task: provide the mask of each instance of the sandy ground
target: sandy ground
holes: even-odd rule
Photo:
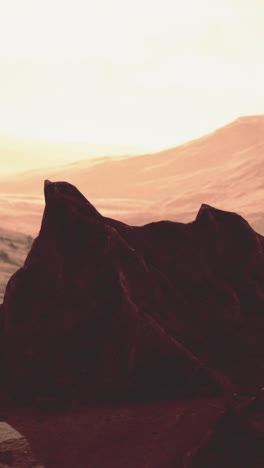
[[[181,401],[170,402],[160,401],[160,402],[88,406],[75,408],[68,411],[44,413],[38,410],[25,408],[1,409],[1,418],[8,421],[11,425],[27,437],[38,460],[44,464],[46,468],[176,468],[186,459],[186,454],[200,443],[207,435],[209,429],[217,423],[224,413],[224,402],[218,399],[205,400]]]

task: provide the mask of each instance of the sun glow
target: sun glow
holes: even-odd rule
[[[205,133],[241,115],[263,113],[264,97],[262,86],[264,79],[264,66],[262,58],[264,4],[259,1],[169,1],[129,0],[72,1],[0,0],[0,134],[23,135],[50,140],[73,141],[83,141],[96,143],[129,145],[146,148],[159,149],[172,146]]]

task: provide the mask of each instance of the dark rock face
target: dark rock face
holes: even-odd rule
[[[236,214],[218,210],[203,204],[194,223],[184,224],[166,221],[135,228],[102,216],[75,187],[65,182],[45,182],[46,206],[39,235],[35,240],[23,268],[17,271],[9,281],[1,310],[1,365],[5,391],[14,398],[23,396],[30,399],[42,396],[82,396],[87,399],[158,398],[174,398],[251,392],[263,384],[264,272],[264,238],[254,232],[245,220]]]

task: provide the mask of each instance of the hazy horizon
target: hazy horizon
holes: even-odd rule
[[[263,114],[264,105],[262,85],[264,79],[264,64],[260,62],[262,57],[264,4],[257,0],[214,0],[190,0],[184,3],[174,0],[155,1],[137,0],[132,4],[126,0],[99,0],[95,3],[79,0],[73,1],[49,0],[42,4],[29,0],[4,0],[0,5],[0,101],[0,135],[25,136],[39,140],[67,142],[82,142],[111,145],[122,145],[156,151],[175,146],[208,133],[243,115]]]
[[[227,127],[237,122],[241,119],[249,119],[252,125],[252,119],[257,118],[264,118],[264,114],[258,114],[247,116],[240,116],[236,119],[230,122],[226,122],[222,127],[212,129],[211,131],[170,147],[161,148],[155,151],[148,148],[139,148],[122,145],[89,143],[88,141],[64,142],[60,140],[47,140],[23,136],[0,135],[0,153],[1,177],[10,176],[32,170],[41,169],[46,169],[67,164],[72,164],[95,159],[121,157],[128,157],[162,152],[188,144],[205,137],[209,136],[220,129]]]
[[[1,176],[14,174],[19,172],[56,166],[63,164],[70,164],[81,160],[106,157],[111,157],[130,156],[147,153],[151,153],[151,150],[140,148],[131,147],[123,145],[114,145],[100,144],[85,142],[69,142],[42,140],[36,138],[32,138],[24,136],[14,136],[0,135],[0,154]]]

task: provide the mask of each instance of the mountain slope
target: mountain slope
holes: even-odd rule
[[[39,201],[41,196],[40,188],[44,171],[46,176],[54,180],[66,180],[78,186],[83,193],[97,206],[104,215],[115,217],[130,224],[142,224],[163,219],[170,219],[185,222],[192,220],[200,205],[205,202],[221,209],[235,211],[246,217],[258,232],[264,232],[264,220],[262,210],[264,190],[263,184],[264,170],[264,116],[255,116],[243,117],[208,135],[180,146],[159,153],[136,156],[129,158],[99,158],[75,163],[45,170],[32,171],[1,181],[2,212],[5,210],[4,201],[8,193],[25,195],[34,193]],[[42,207],[34,205],[35,227],[34,234],[37,229],[37,218],[40,222]],[[12,202],[14,216],[19,203],[18,198]],[[30,233],[34,227],[33,223],[28,215],[27,219]]]
[[[13,275],[8,284],[1,312],[2,373],[9,397],[18,398],[32,398],[42,395],[84,395],[86,399],[103,398],[171,398],[191,396],[253,391],[263,383],[263,372],[264,238],[254,232],[245,220],[236,214],[218,210],[206,205],[202,206],[194,222],[187,224],[168,222],[153,223],[142,227],[132,227],[101,215],[74,186],[63,182],[46,182],[45,189],[46,205],[39,236],[35,240],[23,268]]]
[[[0,136],[0,158],[1,172],[9,174],[20,171],[39,168],[51,165],[70,163],[73,159],[80,160],[90,158],[113,156],[142,154],[145,150],[126,146],[117,145],[78,143],[73,143],[49,142],[22,137]]]

